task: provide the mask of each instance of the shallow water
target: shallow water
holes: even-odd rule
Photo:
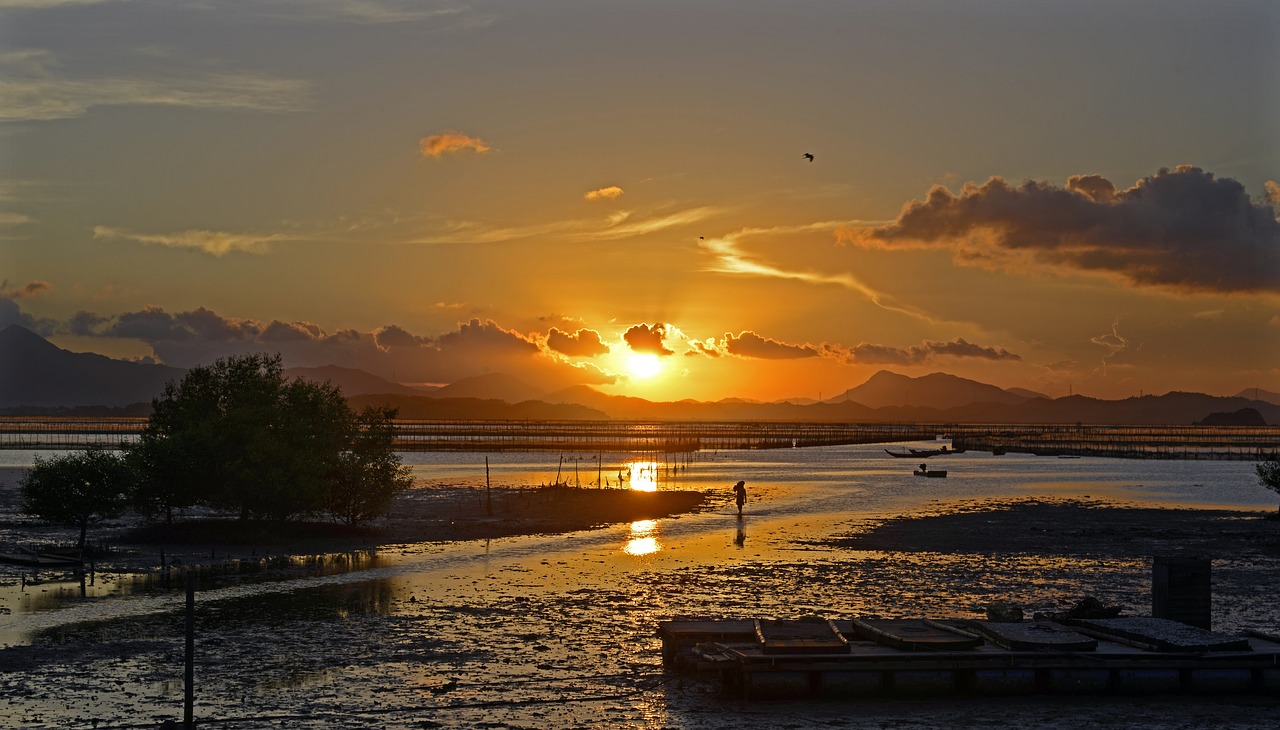
[[[437,545],[405,545],[321,569],[284,570],[265,580],[222,585],[198,593],[197,718],[219,719],[222,727],[612,727],[665,728],[864,726],[857,719],[898,727],[1043,725],[1063,721],[1051,702],[1027,705],[1010,717],[994,721],[982,706],[956,700],[909,708],[888,704],[851,714],[845,706],[744,704],[718,698],[711,688],[662,673],[656,622],[673,617],[737,617],[973,615],[992,599],[1008,599],[1028,607],[1058,608],[1088,594],[1141,613],[1149,606],[1150,567],[1147,561],[867,552],[814,548],[807,541],[850,532],[876,517],[937,512],[970,500],[1034,497],[1104,499],[1128,504],[1275,509],[1275,495],[1257,485],[1252,463],[1067,459],[976,453],[932,457],[928,465],[949,470],[948,479],[920,479],[909,474],[919,460],[889,458],[878,445],[701,454],[685,468],[652,471],[657,488],[717,489],[727,498],[708,512],[578,533]],[[78,584],[0,587],[0,638],[14,647],[0,653],[0,725],[84,728],[94,717],[125,725],[178,716],[182,700],[180,594],[127,577],[99,575],[102,585],[80,597]],[[489,454],[489,481],[502,487],[565,480],[594,481],[597,473],[615,480],[626,466],[619,454],[565,462],[549,454]],[[484,486],[485,454],[405,454],[417,477],[434,484]],[[1275,586],[1259,585],[1256,597],[1239,596],[1214,619],[1220,629],[1245,624]],[[1092,702],[1090,711],[1141,724],[1145,706],[1131,701],[1118,708]],[[741,520],[733,512],[728,487],[745,479],[751,496]],[[1234,726],[1254,727],[1248,708]],[[15,467],[23,452],[0,452]],[[1203,708],[1183,708],[1189,719]]]

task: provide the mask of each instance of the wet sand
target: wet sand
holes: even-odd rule
[[[1280,580],[1280,522],[1261,512],[1159,509],[1077,500],[976,500],[940,505],[936,514],[874,516],[842,521],[753,553],[767,522],[754,514],[737,521],[722,497],[709,498],[695,513],[674,518],[722,527],[654,554],[652,558],[620,560],[615,542],[637,535],[630,511],[604,515],[600,503],[569,506],[550,497],[539,506],[506,493],[490,515],[481,490],[424,490],[410,498],[415,503],[369,538],[397,560],[305,589],[239,595],[235,585],[200,595],[197,717],[217,718],[223,728],[624,727],[693,730],[833,727],[932,728],[1116,727],[1272,728],[1280,697],[1105,697],[951,698],[845,703],[745,703],[717,696],[715,687],[664,673],[653,633],[657,620],[676,617],[792,617],[802,615],[976,615],[989,600],[1007,600],[1030,609],[1060,608],[1088,594],[1137,615],[1149,608],[1150,556],[1183,550],[1214,557],[1215,620],[1226,631],[1249,625],[1280,627],[1274,596]],[[149,727],[177,714],[181,698],[181,615],[162,594],[158,612],[60,626],[40,633],[33,644],[0,650],[0,719],[22,727],[89,727],[97,717],[118,726]],[[693,556],[701,543],[719,543],[719,562]],[[504,529],[532,536],[498,539]],[[747,546],[732,546],[735,525]],[[606,526],[587,532],[572,531],[585,524]]]

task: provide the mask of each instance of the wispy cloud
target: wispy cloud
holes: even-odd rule
[[[450,221],[438,231],[420,236],[413,242],[427,244],[474,243],[492,243],[553,236],[566,241],[601,241],[618,240],[646,235],[682,226],[692,225],[720,212],[717,208],[701,207],[670,212],[650,214],[637,214],[630,211],[620,211],[604,218],[570,219],[515,226],[498,227],[475,221]]]
[[[1280,292],[1280,224],[1273,203],[1249,198],[1242,184],[1188,165],[1162,170],[1124,190],[1098,175],[1072,176],[1063,188],[1033,180],[1014,187],[997,176],[980,185],[968,182],[957,196],[940,185],[930,190],[925,200],[908,202],[895,222],[883,227],[845,227],[839,234],[842,241],[868,247],[947,247],[953,249],[958,263],[1012,269],[1029,266],[1072,269],[1112,275],[1138,286],[1214,292]],[[1274,183],[1267,185],[1267,196],[1276,196]]]
[[[817,284],[840,286],[858,293],[880,308],[930,323],[936,323],[935,319],[922,311],[894,302],[891,297],[871,287],[849,273],[826,274],[812,271],[791,270],[762,262],[758,258],[743,252],[740,244],[743,239],[760,235],[796,234],[839,230],[851,224],[847,222],[819,222],[803,226],[762,229],[744,229],[722,237],[698,240],[700,247],[714,257],[713,262],[706,270],[710,272],[792,280]]]
[[[246,109],[275,113],[300,111],[309,105],[310,86],[304,81],[247,73],[192,74],[184,78],[132,76],[73,78],[56,73],[56,60],[51,54],[41,51],[15,51],[0,54],[0,121],[50,120],[79,117],[100,106],[157,105],[203,108]]]
[[[468,151],[482,154],[492,151],[491,146],[480,138],[454,131],[448,131],[428,136],[419,140],[419,149],[422,156],[438,159],[444,155]]]
[[[106,240],[127,240],[147,244],[175,248],[193,249],[218,257],[235,252],[258,254],[266,253],[272,243],[299,240],[299,237],[278,233],[272,234],[236,233],[219,231],[191,230],[165,234],[141,234],[101,225],[94,228],[94,238]]]
[[[25,214],[0,211],[0,225],[20,225],[34,222],[34,219]]]
[[[10,288],[8,280],[0,281],[0,298],[11,299],[22,298],[36,296],[51,289],[52,285],[48,282],[40,280],[32,281],[21,287],[15,288]]]

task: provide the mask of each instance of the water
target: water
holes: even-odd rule
[[[649,472],[658,489],[714,489],[725,498],[707,512],[586,532],[437,545],[408,545],[324,570],[281,572],[276,579],[225,585],[200,592],[197,718],[219,719],[224,727],[456,727],[600,727],[670,728],[856,726],[841,707],[743,705],[663,673],[654,629],[659,620],[677,617],[794,617],[808,614],[963,615],[994,599],[1012,597],[1024,605],[1044,605],[1089,593],[1141,612],[1149,599],[1149,566],[1141,560],[862,552],[826,548],[815,541],[857,530],[875,517],[941,512],[964,502],[1023,498],[1100,500],[1124,504],[1274,510],[1276,496],[1258,485],[1249,462],[1139,461],[969,453],[930,458],[929,466],[950,471],[946,480],[912,477],[917,460],[889,458],[878,445],[701,454],[684,469]],[[85,727],[95,718],[130,724],[177,716],[182,704],[180,596],[126,576],[99,576],[100,583],[82,597],[77,584],[0,587],[0,675],[0,725]],[[560,478],[588,482],[643,470],[619,455],[586,455],[560,464],[558,455],[488,454],[490,482],[496,486],[542,484]],[[412,453],[403,457],[424,483],[483,487],[486,454]],[[913,726],[962,725],[946,703],[911,709]],[[1004,722],[1051,726],[1060,717],[1028,706]],[[741,478],[749,489],[746,516],[735,516],[728,487]],[[31,452],[0,452],[0,469],[29,466]],[[13,479],[7,479],[0,502],[13,508]],[[900,709],[877,710],[894,722]]]

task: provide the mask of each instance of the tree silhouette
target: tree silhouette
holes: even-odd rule
[[[24,512],[49,521],[70,525],[79,529],[78,549],[83,550],[89,526],[120,514],[127,505],[127,493],[132,483],[132,473],[123,456],[93,445],[85,451],[44,459],[37,456],[34,466],[20,481],[22,507]]]
[[[1280,494],[1280,461],[1272,460],[1256,464],[1255,468],[1261,485],[1271,490]]]

